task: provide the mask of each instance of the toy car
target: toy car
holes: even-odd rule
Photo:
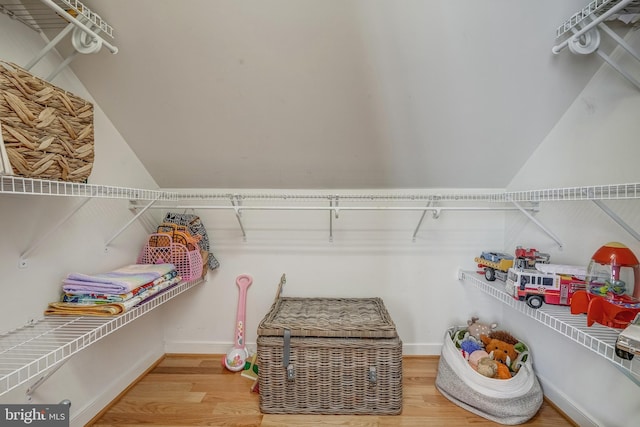
[[[632,360],[634,355],[640,355],[640,313],[638,313],[634,319],[619,335],[616,341],[616,355],[623,359]]]

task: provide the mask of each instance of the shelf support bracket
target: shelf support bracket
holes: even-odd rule
[[[637,61],[640,62],[640,55],[623,39],[613,31],[602,21],[598,26],[600,28],[610,37],[614,40]],[[599,56],[637,88],[640,89],[640,82],[603,52],[599,48],[595,51]]]
[[[230,197],[230,201],[233,207],[235,215],[240,227],[242,233],[243,239],[246,243],[246,232],[243,225],[241,215],[240,207],[242,202],[239,196],[235,195]]]
[[[630,226],[621,218],[600,200],[595,200],[594,198],[593,203],[597,206],[604,212],[615,222],[619,225],[632,236],[637,240],[640,241],[640,234],[637,232]]]
[[[80,203],[70,212],[57,224],[52,228],[34,244],[20,255],[19,266],[21,268],[26,268],[28,264],[27,260],[30,255],[45,241],[56,231],[63,225],[81,209],[91,198],[87,198]]]
[[[75,28],[74,23],[70,23],[55,37],[30,61],[23,67],[27,70],[29,70],[34,66],[50,51],[68,34]]]
[[[339,219],[339,195],[329,196],[329,242],[333,242],[333,219],[335,214],[335,219]]]
[[[561,250],[563,246],[561,241],[558,237],[539,221],[531,214],[517,202],[511,199],[510,202],[519,210],[531,221],[536,225],[544,232],[553,240],[557,243]]]
[[[329,208],[330,206],[329,213],[329,242],[333,242],[333,222],[334,208],[333,210],[334,203],[334,199],[333,197],[329,197]],[[336,217],[336,219],[338,214],[337,209],[335,212]],[[336,199],[336,204],[338,203]]]
[[[137,219],[143,214],[157,201],[160,196],[157,197],[140,210],[140,211],[119,230],[105,243],[105,251],[107,251],[110,244],[114,240],[132,224]]]
[[[416,237],[422,224],[428,210],[426,209],[424,210],[423,210],[419,221],[415,229],[412,237],[412,241],[415,242],[416,241]],[[426,207],[428,207],[432,206],[432,202],[431,200],[427,203]]]
[[[144,215],[143,215],[139,217],[141,223],[145,229],[149,234],[155,233],[157,230],[155,223],[146,216]],[[129,208],[130,212],[134,215],[138,213],[138,209],[139,207],[134,204],[131,203]]]
[[[51,368],[48,372],[43,375],[30,386],[26,391],[26,393],[28,400],[31,400],[33,394],[36,390],[38,388],[48,379],[56,372],[67,362],[68,358],[61,361],[56,365]]]

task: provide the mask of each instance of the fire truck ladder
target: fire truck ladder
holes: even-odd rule
[[[587,273],[587,268],[583,266],[579,266],[558,264],[554,264],[536,263],[535,267],[539,271],[545,273],[563,275],[568,275],[576,277],[582,278],[586,277]]]

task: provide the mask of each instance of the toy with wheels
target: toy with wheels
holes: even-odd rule
[[[236,279],[236,284],[239,289],[239,295],[234,342],[234,346],[223,359],[223,365],[229,370],[235,372],[243,370],[245,365],[246,360],[249,356],[245,343],[245,334],[246,302],[247,290],[252,283],[252,277],[247,274],[241,274]]]

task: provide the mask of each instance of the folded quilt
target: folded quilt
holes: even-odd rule
[[[125,294],[132,291],[137,288],[151,282],[176,269],[173,264],[166,263],[164,264],[133,264],[109,272],[90,275],[79,273],[71,273],[63,281],[63,291],[66,293],[96,293],[119,294]]]
[[[121,314],[150,299],[157,294],[166,290],[178,284],[181,280],[181,276],[176,276],[168,280],[163,280],[133,297],[121,302],[108,302],[104,301],[77,303],[79,302],[68,302],[62,301],[50,303],[44,313],[46,315],[64,315],[87,316],[113,316]]]
[[[46,315],[62,315],[85,316],[114,316],[123,313],[125,310],[124,304],[120,303],[94,304],[82,304],[59,302],[51,302],[48,306],[44,313]]]
[[[115,294],[91,292],[65,292],[62,297],[62,302],[79,303],[97,303],[120,302],[126,301],[165,281],[173,279],[177,276],[177,270],[172,270],[172,271],[151,282],[145,284],[136,288],[129,292],[124,294]]]

